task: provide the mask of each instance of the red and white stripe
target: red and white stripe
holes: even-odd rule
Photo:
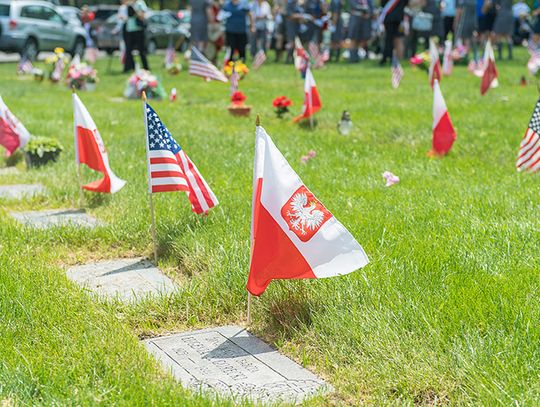
[[[540,138],[538,134],[532,130],[533,129],[528,128],[526,133],[521,142],[518,157],[516,164],[517,171],[527,170],[532,172],[540,170]]]
[[[150,190],[152,193],[178,191],[189,191],[189,187],[187,179],[182,167],[180,165],[181,159],[178,154],[176,155],[167,150],[156,150],[148,152],[149,166]]]
[[[254,70],[258,70],[266,60],[267,58],[265,53],[264,50],[260,49],[255,55],[252,66]]]

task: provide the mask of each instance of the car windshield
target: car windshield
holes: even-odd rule
[[[9,16],[10,14],[10,8],[9,4],[0,4],[0,16]]]

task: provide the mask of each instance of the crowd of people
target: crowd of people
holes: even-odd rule
[[[330,62],[338,62],[342,57],[353,64],[374,55],[380,55],[380,64],[384,65],[395,58],[401,59],[415,55],[423,47],[427,49],[430,37],[435,37],[441,45],[450,39],[455,46],[463,45],[475,60],[479,60],[479,51],[489,38],[497,47],[499,59],[503,59],[503,47],[507,48],[506,57],[511,60],[513,43],[516,37],[526,39],[531,36],[536,44],[540,43],[540,2],[536,0],[533,11],[523,1],[513,4],[513,0],[383,0],[378,4],[373,0],[273,0],[272,5],[266,0],[190,0],[191,16],[191,43],[215,62],[219,50],[226,46],[234,52],[233,58],[246,59],[246,51],[253,56],[260,50],[275,50],[275,61],[292,63],[296,37],[304,44],[314,43],[320,48],[327,48]],[[132,51],[138,49],[143,67],[148,68],[144,46],[144,14],[147,8],[143,0],[122,0],[119,18],[123,28],[126,48],[125,70],[129,72],[134,67]]]

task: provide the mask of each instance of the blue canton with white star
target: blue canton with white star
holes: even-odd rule
[[[151,151],[162,150],[167,150],[175,154],[182,150],[181,148],[172,136],[155,111],[146,103],[147,127],[149,148]]]

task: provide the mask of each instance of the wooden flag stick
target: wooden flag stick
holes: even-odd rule
[[[151,182],[151,178],[149,162],[149,157],[148,130],[147,116],[146,109],[146,105],[147,99],[145,91],[142,91],[143,111],[144,119],[145,123],[146,145],[147,156],[148,178],[148,187],[149,203],[151,218],[152,236],[153,244],[154,260],[156,267],[158,259],[157,253],[157,238],[156,229],[155,214],[153,202],[153,198]]]
[[[81,165],[79,161],[78,150],[78,140],[77,129],[75,119],[74,121],[74,140],[76,149],[75,153],[76,157],[77,170],[78,188],[78,202],[77,204],[79,207],[82,206],[83,194],[82,182],[81,177]],[[72,94],[76,94],[76,90],[75,86],[72,86]]]
[[[257,127],[260,126],[260,117],[258,113],[256,117],[256,121],[255,123]]]
[[[248,294],[247,311],[247,322],[248,326],[251,325],[251,300],[252,296],[250,292],[248,290]]]

